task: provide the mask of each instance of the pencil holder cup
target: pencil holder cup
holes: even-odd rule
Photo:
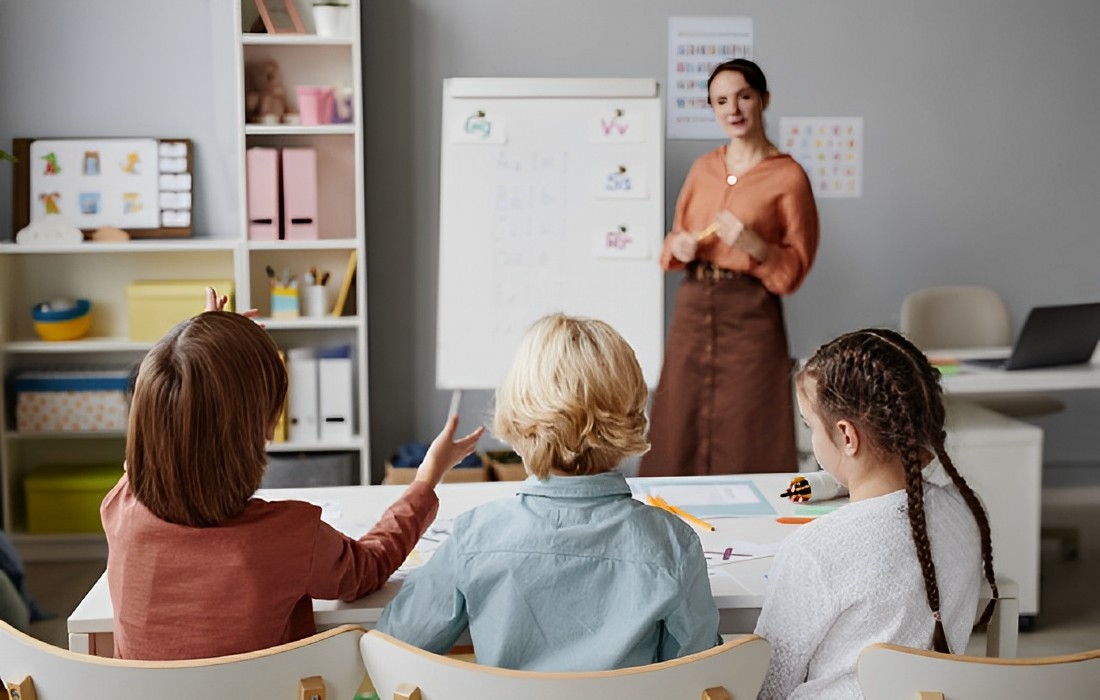
[[[326,287],[322,285],[311,285],[304,288],[304,299],[305,315],[309,317],[317,318],[326,316],[328,309],[326,294]]]
[[[271,302],[271,318],[276,319],[290,319],[299,317],[299,296],[297,287],[279,287],[272,289]]]

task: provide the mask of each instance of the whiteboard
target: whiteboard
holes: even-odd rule
[[[527,328],[541,316],[555,311],[605,320],[634,347],[649,387],[656,386],[663,349],[663,273],[657,263],[664,235],[663,122],[657,82],[649,79],[528,79],[454,78],[443,81],[436,385],[442,389],[493,389],[500,383]]]

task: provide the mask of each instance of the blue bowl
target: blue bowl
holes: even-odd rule
[[[52,341],[74,340],[85,335],[91,327],[91,302],[86,299],[78,299],[73,307],[61,310],[50,310],[47,304],[40,304],[35,306],[32,311],[35,330],[43,340]]]

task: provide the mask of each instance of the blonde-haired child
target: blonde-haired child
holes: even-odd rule
[[[801,528],[783,542],[770,573],[769,587],[756,631],[772,646],[772,660],[759,698],[861,698],[855,672],[858,655],[867,645],[881,642],[962,653],[971,633],[983,573],[996,595],[989,524],[981,502],[956,469],[944,447],[944,412],[939,376],[922,352],[900,334],[886,329],[866,329],[846,334],[820,347],[796,376],[798,410],[811,431],[814,453],[822,467],[850,490],[850,504]]]
[[[209,288],[206,312],[179,323],[157,342],[142,361],[134,386],[126,446],[126,473],[102,502],[101,515],[109,546],[107,576],[114,614],[114,652],[120,658],[155,660],[189,659],[247,652],[299,639],[314,633],[312,598],[354,600],[381,587],[407,556],[435,516],[439,504],[433,489],[447,470],[473,451],[482,429],[455,441],[456,418],[450,419],[433,443],[413,482],[368,533],[356,541],[321,521],[321,508],[299,501],[266,501],[253,497],[267,466],[266,442],[271,439],[287,390],[287,374],[274,343],[261,327],[246,316],[221,311],[226,301]]]
[[[523,339],[514,361],[496,396],[494,432],[522,457],[529,476],[515,497],[483,505],[456,518],[451,534],[424,567],[412,572],[383,613],[378,629],[432,652],[445,652],[468,627],[479,663],[508,668],[553,671],[601,670],[648,664],[701,651],[718,643],[718,615],[710,588],[704,554],[696,533],[674,516],[634,500],[623,475],[614,469],[624,457],[645,453],[647,389],[633,349],[605,322],[554,314],[535,322]]]

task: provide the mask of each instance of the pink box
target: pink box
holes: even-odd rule
[[[253,147],[247,149],[246,162],[247,184],[248,235],[251,240],[278,240],[280,236],[279,179],[279,151],[274,148]]]
[[[284,240],[315,240],[319,238],[318,215],[318,193],[316,151],[312,148],[282,148],[282,182],[283,192]]]

